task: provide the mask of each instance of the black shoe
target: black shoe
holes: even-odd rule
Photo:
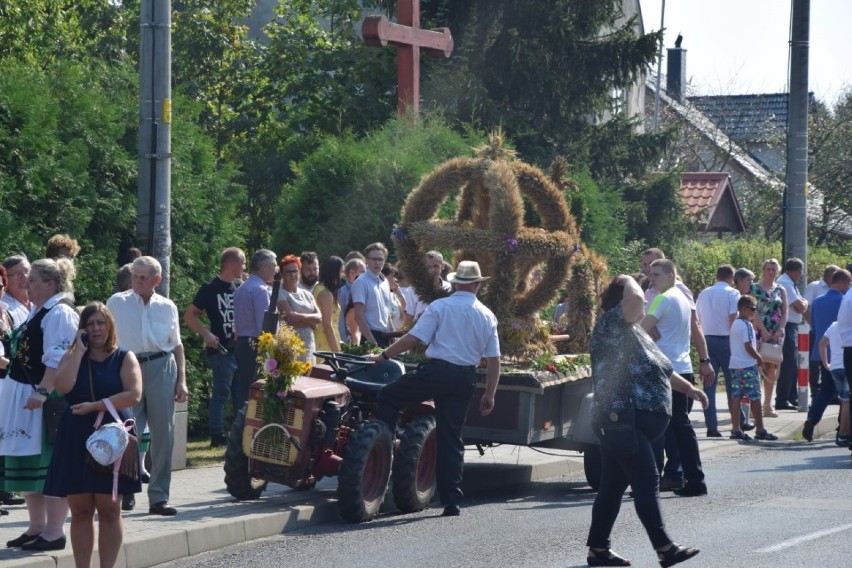
[[[755,424],[753,421],[749,421],[742,425],[742,431],[746,432],[755,429]]]
[[[0,505],[20,505],[25,503],[24,498],[18,497],[11,493],[3,491],[4,492],[0,492]]]
[[[20,536],[12,540],[6,542],[6,546],[9,548],[15,548],[20,547],[25,544],[36,540],[41,535],[28,535],[25,533]]]
[[[149,514],[154,514],[164,516],[173,516],[177,514],[176,508],[169,507],[167,501],[162,501],[157,503],[152,504],[149,508]]]
[[[455,504],[449,504],[451,505],[446,505],[443,511],[442,516],[460,516],[460,509],[459,505]]]
[[[66,537],[62,536],[52,541],[48,541],[39,536],[34,540],[21,546],[21,550],[42,551],[64,550],[66,546]]]
[[[783,401],[775,404],[775,410],[798,410],[798,406],[788,401]]]
[[[122,495],[122,502],[121,509],[124,511],[132,511],[135,507],[136,503],[135,498],[133,494]]]
[[[722,434],[717,430],[712,430],[708,429],[706,434],[708,438],[718,438],[722,437]]]
[[[701,496],[709,494],[705,482],[698,482],[696,483],[687,483],[683,488],[674,490],[674,493],[679,496],[688,497]]]
[[[0,516],[4,516],[9,515],[9,513],[8,511],[4,509],[0,509]]]
[[[587,562],[588,566],[631,566],[631,562],[608,549],[600,551],[590,548],[587,558]]]
[[[685,561],[691,558],[699,553],[699,549],[683,547],[673,542],[671,546],[667,551],[657,551],[658,560],[663,568],[667,568]]]
[[[813,441],[813,434],[815,425],[808,420],[806,420],[803,425],[802,434],[803,438],[809,442]]]
[[[220,433],[221,434],[212,434],[211,441],[210,448],[226,447],[228,443],[228,439],[225,435]]]
[[[147,472],[142,472],[140,476],[141,482],[146,484],[149,483],[150,479],[150,474]]]

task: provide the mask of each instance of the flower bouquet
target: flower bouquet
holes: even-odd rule
[[[306,351],[303,342],[291,327],[282,324],[276,336],[268,332],[264,332],[258,339],[257,360],[260,365],[260,376],[265,379],[263,417],[266,423],[280,422],[283,409],[290,404],[288,396],[296,377],[310,373],[311,363],[301,360]]]

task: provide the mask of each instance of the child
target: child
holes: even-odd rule
[[[843,348],[841,344],[840,331],[835,321],[826,331],[819,344],[819,351],[822,363],[825,368],[830,370],[840,401],[840,423],[836,442],[838,446],[848,447],[852,441],[850,437],[850,418],[849,414],[850,404],[850,388],[845,376],[843,356]],[[830,360],[828,352],[830,348]]]
[[[761,401],[760,381],[758,366],[763,364],[762,358],[758,352],[754,329],[752,322],[757,310],[757,301],[752,295],[744,295],[737,302],[738,317],[732,324],[729,337],[731,353],[730,364],[732,391],[731,389],[730,410],[732,422],[732,430],[730,438],[746,441],[752,439],[740,428],[740,407],[742,401],[749,402],[756,426],[756,440],[778,440],[777,436],[770,433],[764,428]]]

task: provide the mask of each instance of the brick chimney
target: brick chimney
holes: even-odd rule
[[[686,96],[686,56],[687,50],[679,47],[667,49],[667,64],[666,93],[679,102],[684,103]]]

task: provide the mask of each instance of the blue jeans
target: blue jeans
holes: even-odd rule
[[[845,369],[834,369],[830,372],[839,398],[843,401],[848,401],[850,398],[850,386],[846,378]]]
[[[820,422],[824,412],[827,407],[837,394],[831,372],[820,365],[821,373],[821,380],[820,387],[816,394],[808,411],[807,420],[814,425]]]
[[[705,335],[709,358],[714,369],[714,379],[711,386],[704,386],[704,391],[709,400],[708,408],[704,410],[705,421],[708,430],[718,430],[718,423],[716,401],[716,390],[719,371],[723,371],[725,384],[726,398],[730,401],[732,388],[729,364],[731,354],[730,349],[730,341],[728,336]],[[741,425],[747,422],[746,405],[741,405],[740,420]]]
[[[226,354],[217,353],[207,355],[212,374],[211,394],[208,409],[208,417],[209,431],[210,435],[224,434],[224,408],[229,397],[234,405],[234,413],[238,411],[234,381],[237,368],[235,354],[233,352]]]

